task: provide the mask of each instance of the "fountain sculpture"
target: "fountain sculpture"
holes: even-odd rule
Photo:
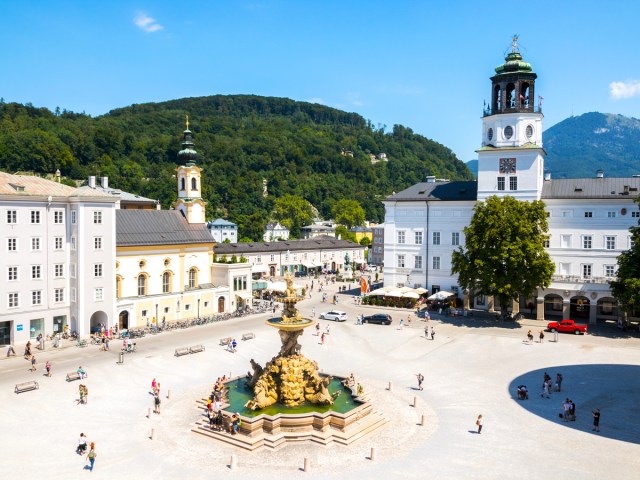
[[[331,381],[331,376],[319,376],[317,363],[308,359],[300,353],[301,347],[297,340],[299,336],[303,334],[304,329],[314,324],[313,320],[302,318],[294,305],[305,298],[297,296],[291,275],[285,276],[287,285],[284,297],[280,297],[276,300],[283,304],[283,315],[279,318],[272,318],[266,321],[267,325],[278,328],[282,345],[278,355],[266,364],[264,368],[252,359],[251,364],[254,372],[246,385],[254,391],[254,398],[247,403],[246,407],[256,410],[265,408],[275,403],[279,402],[288,407],[295,407],[307,401],[313,404],[324,405],[329,405],[333,403],[334,397],[329,393],[328,386]]]

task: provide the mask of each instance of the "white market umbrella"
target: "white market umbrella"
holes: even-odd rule
[[[367,295],[374,296],[383,296],[387,293],[383,288],[372,291]]]
[[[420,298],[420,295],[418,293],[411,291],[413,292],[407,292],[402,295],[402,298],[409,298],[416,299]]]
[[[420,287],[413,290],[420,295],[421,295],[428,292],[428,290],[424,288]]]
[[[455,295],[453,293],[445,291],[440,291],[432,295],[427,298],[429,300],[443,300]]]
[[[403,292],[399,290],[395,290],[385,294],[385,296],[394,297],[401,297],[403,296]]]

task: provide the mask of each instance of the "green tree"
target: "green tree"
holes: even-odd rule
[[[517,300],[520,295],[529,296],[537,289],[549,286],[554,270],[554,265],[544,248],[544,242],[548,228],[543,201],[525,202],[519,201],[509,196],[502,198],[494,196],[476,205],[470,225],[464,229],[466,244],[452,254],[452,274],[458,274],[459,278],[458,282],[464,289],[493,296],[499,298],[502,315],[506,314],[511,300]]]
[[[332,208],[332,214],[336,222],[344,225],[351,229],[354,226],[364,225],[365,213],[359,202],[355,200],[343,199],[335,203]]]
[[[295,195],[285,195],[275,200],[273,211],[273,217],[279,222],[290,230],[290,236],[293,238],[299,238],[301,231],[301,227],[310,223],[313,218],[313,208],[311,204],[302,197]]]
[[[371,243],[371,239],[368,237],[363,237],[360,241],[359,243],[361,246],[368,247]]]
[[[622,310],[628,314],[635,314],[640,308],[640,227],[634,226],[629,229],[632,235],[632,247],[628,250],[619,255],[617,262],[618,267],[617,272],[617,280],[610,282],[612,292],[613,296],[617,298],[621,305]],[[640,203],[637,199],[636,203]]]
[[[343,240],[350,240],[348,241],[356,242],[356,238],[354,233],[348,231],[346,227],[342,225],[340,225],[336,227],[336,233],[335,231],[336,238],[339,237]]]

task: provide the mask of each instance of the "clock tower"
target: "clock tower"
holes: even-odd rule
[[[186,129],[183,133],[182,149],[178,153],[178,159],[183,164],[176,169],[176,175],[178,182],[178,198],[175,205],[175,209],[182,212],[189,223],[205,223],[205,203],[201,197],[202,186],[201,183],[201,175],[202,169],[197,166],[196,163],[198,156],[192,138],[192,133],[189,129],[188,115],[187,117],[186,124]]]
[[[509,195],[519,200],[540,200],[544,174],[544,158],[546,154],[542,146],[542,118],[541,103],[535,104],[535,81],[537,77],[529,63],[524,62],[518,47],[518,36],[514,36],[510,51],[505,58],[505,63],[495,68],[496,73],[491,79],[492,83],[491,100],[489,105],[485,104],[482,121],[482,145],[478,152],[478,200],[482,201],[493,195],[503,196]]]

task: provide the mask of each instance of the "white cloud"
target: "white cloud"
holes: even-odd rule
[[[610,97],[616,100],[626,98],[630,98],[635,96],[640,95],[640,80],[628,80],[623,82],[612,82],[609,84],[610,92]]]
[[[157,23],[155,19],[149,16],[142,12],[140,12],[135,15],[134,22],[136,26],[145,32],[150,33],[158,31],[164,28],[161,24]]]

